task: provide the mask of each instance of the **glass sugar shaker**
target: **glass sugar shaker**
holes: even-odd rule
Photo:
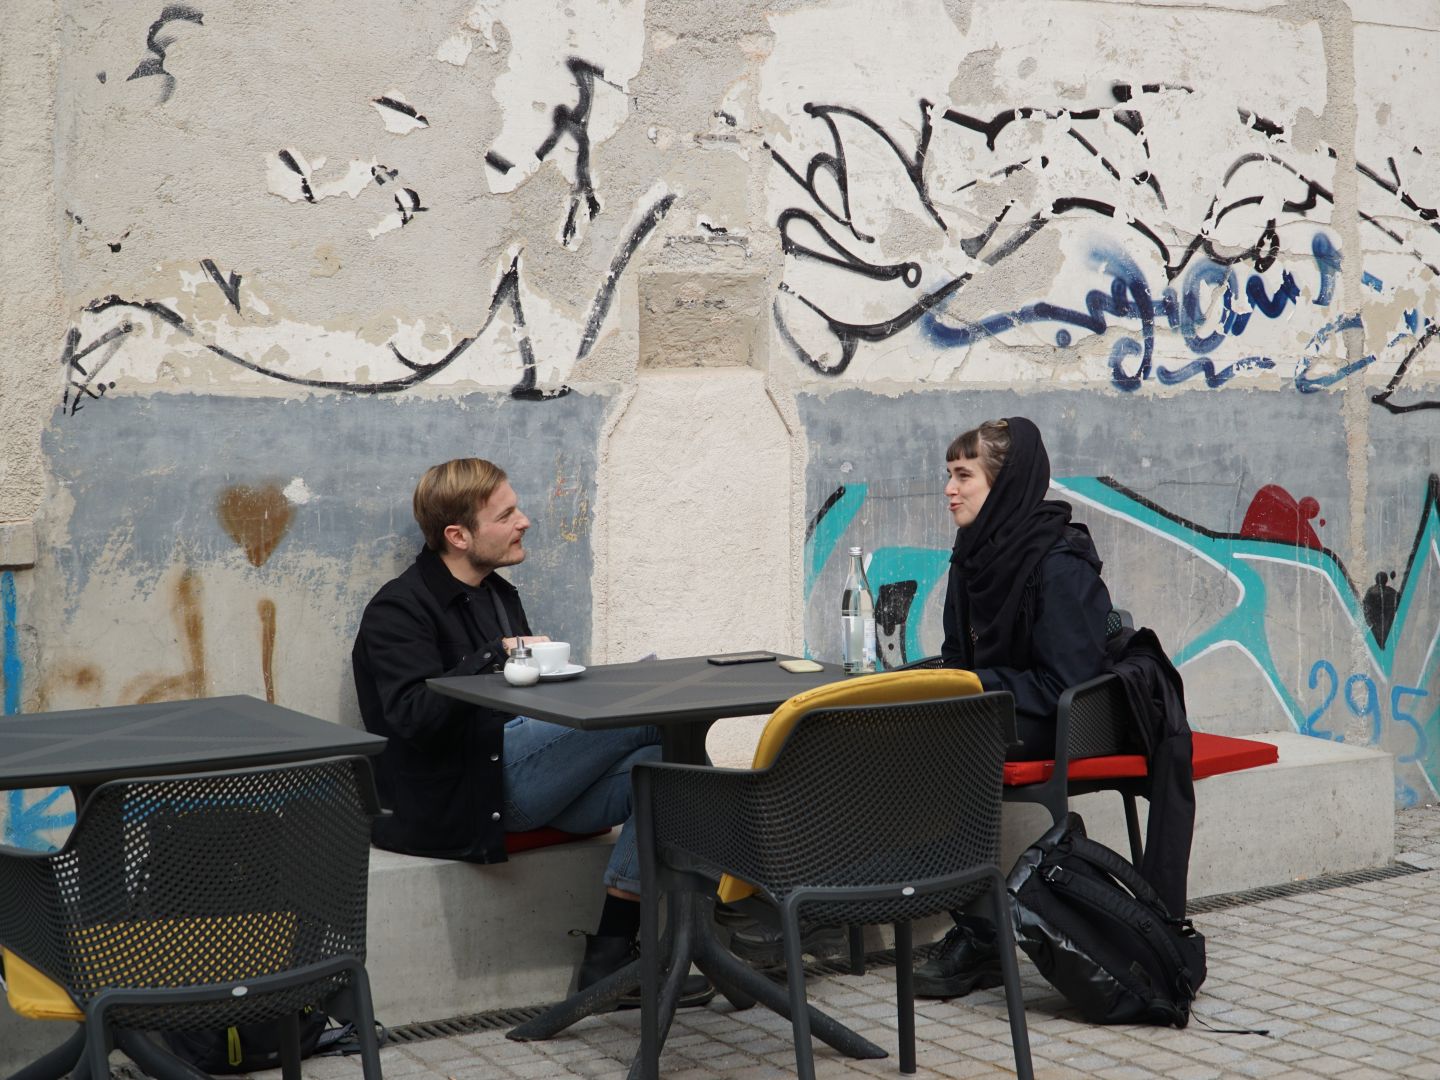
[[[528,686],[536,683],[540,675],[539,665],[528,646],[521,640],[510,654],[503,668],[503,675],[508,684],[518,686]]]

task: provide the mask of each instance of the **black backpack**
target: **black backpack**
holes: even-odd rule
[[[244,1073],[279,1068],[281,1063],[279,1023],[234,1025],[223,1030],[203,1031],[164,1032],[163,1037],[172,1053],[206,1073],[217,1075]],[[326,1031],[329,1018],[324,1011],[307,1006],[300,1018],[300,1055],[303,1060],[315,1053]]]
[[[1081,816],[1071,812],[1019,857],[1007,880],[1016,940],[1047,980],[1091,1023],[1145,1023],[1186,1027],[1195,995],[1206,976],[1204,939],[1188,919],[1174,917],[1127,859],[1086,837]]]

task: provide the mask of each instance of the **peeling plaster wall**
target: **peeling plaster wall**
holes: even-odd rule
[[[1440,16],[1417,0],[1153,0],[839,0],[703,5],[690,0],[461,0],[390,5],[44,0],[8,28],[0,154],[13,185],[0,304],[0,590],[6,711],[232,691],[356,723],[346,655],[362,603],[418,542],[406,508],[413,478],[434,460],[480,452],[505,463],[537,525],[519,581],[538,624],[596,661],[763,645],[831,657],[839,546],[865,543],[893,650],[934,651],[947,528],[938,479],[948,438],[985,417],[1025,412],[1045,426],[1059,486],[1097,533],[1115,594],[1184,662],[1197,725],[1236,733],[1281,728],[1380,745],[1397,754],[1397,800],[1433,799],[1440,777],[1436,489],[1440,351],[1436,353]],[[10,806],[11,836],[54,828],[49,803]],[[754,721],[717,735],[716,757],[743,762]]]

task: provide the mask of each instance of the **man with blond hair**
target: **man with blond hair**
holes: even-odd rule
[[[506,861],[505,834],[548,826],[579,833],[623,825],[603,878],[607,893],[596,933],[588,935],[578,981],[582,989],[633,960],[639,921],[639,864],[630,812],[630,768],[635,762],[660,760],[660,734],[654,727],[587,732],[461,703],[429,690],[426,679],[498,672],[516,643],[548,640],[532,632],[516,588],[494,571],[524,561],[524,536],[531,525],[503,469],[484,459],[463,457],[429,468],[414,491],[413,510],[426,544],[408,569],[381,588],[365,609],[351,656],[364,727],[390,740],[377,761],[377,782],[387,814],[376,820],[372,836],[378,847],[418,855],[486,863]],[[708,998],[709,986],[702,979],[685,987],[695,1003]]]

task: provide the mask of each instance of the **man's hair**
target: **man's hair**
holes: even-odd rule
[[[955,438],[947,449],[946,463],[959,460],[978,460],[988,482],[993,486],[1010,450],[1011,437],[1006,419],[987,421]]]
[[[429,548],[440,554],[446,550],[444,531],[449,525],[458,524],[474,530],[478,511],[507,477],[505,471],[491,462],[478,458],[459,458],[429,468],[417,484],[413,498],[413,513]]]

